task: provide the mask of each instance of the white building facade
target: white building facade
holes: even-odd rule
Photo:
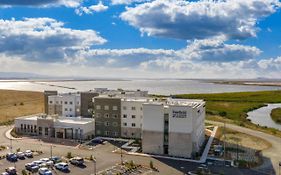
[[[142,140],[142,144],[143,152],[147,153],[156,154],[163,154],[180,157],[191,157],[201,150],[200,149],[205,139],[205,127],[204,123],[205,117],[205,102],[201,100],[173,99],[169,99],[164,102],[155,102],[147,103],[143,104],[143,111]]]
[[[48,99],[48,114],[52,115],[56,114],[65,117],[75,117],[80,115],[81,99],[80,94],[78,93],[68,93],[70,94],[53,95],[49,96]]]
[[[64,117],[52,116],[44,114],[38,114],[34,115],[21,117],[15,119],[15,128],[16,132],[22,134],[27,135],[38,136],[44,139],[49,139],[53,138],[77,140],[85,140],[93,138],[95,133],[95,123],[94,119],[89,118],[73,117]]]
[[[132,98],[128,97],[126,98],[122,98],[121,101],[121,136],[124,138],[135,138],[140,139],[141,137],[142,129],[143,109],[143,104],[150,101],[152,99],[148,98]]]

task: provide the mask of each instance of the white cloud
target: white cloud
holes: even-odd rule
[[[26,60],[39,61],[52,62],[57,61],[61,61],[69,57],[73,57],[77,52],[77,51],[91,48],[91,46],[103,44],[107,41],[103,38],[96,32],[92,30],[76,30],[68,28],[64,28],[63,23],[54,19],[48,18],[26,18],[22,20],[0,20],[0,53],[10,55],[18,56]]]
[[[92,5],[88,7],[79,7],[79,8],[75,10],[75,13],[81,16],[83,13],[87,14],[91,14],[95,12],[102,12],[107,10],[108,8],[108,6],[107,6],[102,3],[102,1],[99,1],[99,3],[95,5]]]
[[[74,7],[78,7],[82,1],[83,0],[0,0],[0,6],[36,6],[41,7],[58,6]]]
[[[114,5],[122,5],[123,4],[128,5],[134,3],[139,3],[153,1],[151,0],[111,0],[111,3]]]
[[[156,36],[189,40],[210,38],[212,37],[223,36],[229,39],[244,39],[250,37],[254,37],[259,29],[256,27],[256,23],[260,20],[274,13],[281,6],[279,0],[221,0],[217,1],[205,0],[194,1],[176,0],[156,0],[151,2],[140,4],[133,7],[127,7],[127,10],[120,15],[121,19],[122,19],[140,30],[142,34],[146,34],[150,36]]]

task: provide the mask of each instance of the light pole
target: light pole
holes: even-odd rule
[[[120,151],[120,153],[121,165],[123,165],[123,158],[122,149],[122,145],[120,148],[121,153]]]
[[[94,175],[96,175],[96,158],[93,159],[94,165]]]
[[[53,150],[52,152],[53,146],[51,143],[50,148],[50,153],[51,159],[53,157],[52,154]]]
[[[280,175],[280,171],[281,161],[279,163],[279,175]]]
[[[12,138],[10,138],[10,151],[12,154]]]

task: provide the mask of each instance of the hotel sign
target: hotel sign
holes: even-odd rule
[[[187,112],[185,111],[172,111],[172,117],[175,118],[187,118]]]

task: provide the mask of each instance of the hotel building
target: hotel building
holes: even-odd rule
[[[94,134],[95,129],[94,120],[89,118],[73,117],[64,117],[52,116],[44,114],[38,114],[34,115],[16,118],[15,121],[15,128],[16,132],[21,134],[28,135],[38,136],[46,139],[51,138],[68,139],[81,140],[90,139],[94,137],[95,133]]]
[[[205,102],[201,100],[175,99],[168,99],[164,102],[154,101],[143,104],[143,111],[142,134],[142,146],[143,152],[147,153],[156,154],[161,154],[182,157],[192,157],[195,153],[199,151],[203,143],[205,138],[205,134],[204,132],[205,128],[204,124],[205,116]]]

